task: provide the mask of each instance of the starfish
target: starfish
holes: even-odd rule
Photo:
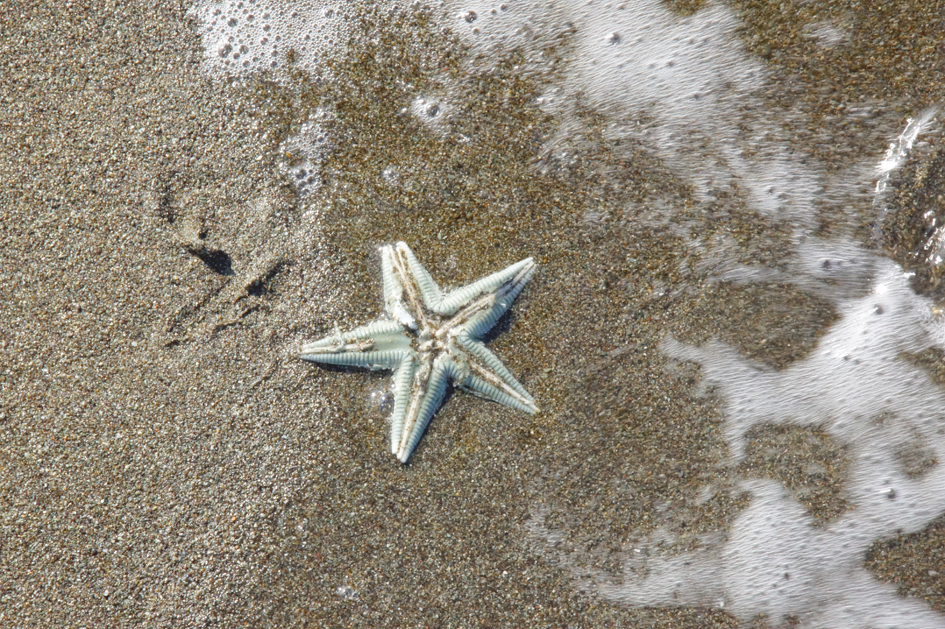
[[[371,323],[342,333],[336,326],[334,334],[302,346],[301,358],[319,363],[393,370],[394,405],[391,420],[390,442],[392,451],[403,464],[407,462],[444,397],[448,378],[456,385],[482,397],[530,414],[538,412],[535,401],[502,363],[478,338],[490,330],[510,306],[532,276],[536,265],[531,257],[445,295],[406,244],[399,242],[381,248],[385,316]]]

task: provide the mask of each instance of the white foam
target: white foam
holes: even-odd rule
[[[813,41],[822,48],[830,49],[847,42],[850,38],[849,33],[831,21],[823,21],[803,26],[802,32],[804,37]]]
[[[189,11],[197,20],[204,51],[204,68],[210,74],[216,76],[241,76],[260,72],[285,70],[289,65],[286,54],[294,50],[296,67],[307,71],[314,77],[322,77],[325,73],[325,59],[343,49],[351,25],[345,10],[346,4],[314,1],[287,2],[276,0],[225,0],[220,2],[206,1],[197,4]]]
[[[200,2],[189,10],[196,19],[204,50],[203,68],[208,74],[219,79],[264,74],[281,81],[287,80],[287,71],[290,67],[307,72],[311,80],[328,80],[331,76],[327,62],[343,51],[353,25],[343,3],[311,1],[293,2],[274,0],[225,0]],[[325,124],[330,115],[326,110],[320,109],[300,126],[298,133],[286,139],[280,147],[280,152],[290,160],[282,166],[303,197],[321,186],[321,166],[333,143]],[[290,62],[290,50],[295,58]]]
[[[455,108],[447,96],[432,95],[419,96],[412,101],[409,108],[410,114],[432,131],[441,137],[447,135],[447,121],[454,112]]]
[[[911,153],[915,142],[922,133],[926,132],[938,113],[939,107],[930,107],[914,118],[908,119],[906,127],[894,142],[890,143],[883,160],[876,169],[879,175],[876,185],[874,199],[874,209],[878,213],[873,232],[873,238],[880,243],[884,223],[890,210],[887,204],[887,189],[891,175],[905,164]]]
[[[763,65],[745,51],[735,34],[739,24],[731,10],[721,3],[710,3],[693,15],[684,18],[672,12],[662,0],[640,0],[632,2],[548,2],[533,0],[500,5],[489,2],[450,2],[451,25],[478,54],[481,66],[497,58],[500,52],[518,47],[530,52],[531,70],[540,76],[552,63],[544,52],[567,31],[573,48],[568,50],[561,81],[548,86],[539,101],[545,110],[567,118],[578,105],[609,115],[616,121],[649,118],[655,120],[635,133],[693,185],[699,198],[706,201],[710,190],[735,186],[744,191],[751,209],[779,219],[788,219],[805,229],[813,225],[814,197],[821,187],[821,177],[788,150],[782,129],[765,114],[767,106],[753,94],[764,86],[768,75]],[[605,128],[614,138],[632,133],[625,124]],[[470,11],[478,17],[469,22]]]
[[[609,600],[628,605],[695,605],[723,607],[745,622],[762,613],[778,624],[793,615],[803,628],[945,628],[945,617],[931,610],[924,601],[899,597],[894,586],[875,579],[862,564],[869,546],[878,539],[918,531],[945,510],[945,466],[936,464],[920,475],[906,469],[899,454],[904,447],[921,447],[941,462],[945,456],[945,394],[924,371],[902,357],[903,352],[917,352],[936,344],[941,323],[931,318],[929,302],[911,292],[908,278],[894,262],[878,262],[878,274],[871,294],[843,303],[840,318],[809,357],[780,372],[740,356],[735,350],[717,341],[695,348],[667,338],[661,350],[673,359],[699,362],[703,369],[703,387],[714,387],[724,400],[724,432],[736,461],[744,456],[745,433],[762,424],[817,426],[845,446],[852,465],[842,492],[853,508],[821,528],[788,490],[773,480],[741,480],[738,485],[752,494],[750,505],[733,520],[729,536],[706,541],[698,551],[663,555],[659,541],[668,532],[658,531],[636,547],[622,566],[625,578],[576,568],[578,558],[559,553],[556,559],[571,567],[584,587]],[[538,511],[529,527],[537,537],[553,541]]]

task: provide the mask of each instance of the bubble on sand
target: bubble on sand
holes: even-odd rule
[[[197,19],[199,32],[204,48],[204,69],[213,76],[244,76],[254,73],[270,71],[283,71],[293,65],[310,73],[314,78],[326,77],[324,61],[341,49],[350,25],[343,3],[337,5],[321,2],[305,2],[291,3],[274,0],[225,0],[220,2],[200,2],[189,11]]]
[[[284,158],[283,166],[290,179],[299,191],[301,196],[305,196],[319,189],[321,185],[321,167],[332,146],[331,137],[326,128],[326,124],[332,117],[329,111],[320,107],[310,116],[309,120],[302,124],[298,132],[286,139],[280,147],[280,153]]]

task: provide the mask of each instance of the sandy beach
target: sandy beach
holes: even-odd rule
[[[677,153],[660,152],[647,139],[663,132],[645,116],[630,119],[585,90],[566,115],[540,100],[578,54],[580,26],[544,52],[548,67],[528,66],[529,46],[473,63],[478,50],[440,20],[441,8],[409,5],[394,11],[353,3],[343,10],[353,27],[321,78],[288,57],[280,74],[209,75],[198,19],[187,3],[0,2],[0,231],[0,627],[783,627],[792,617],[759,617],[732,592],[670,588],[641,602],[622,588],[634,579],[634,552],[711,552],[720,567],[757,497],[778,487],[807,529],[828,535],[867,507],[853,488],[863,446],[829,423],[757,421],[733,439],[734,393],[722,360],[778,378],[805,368],[895,264],[920,274],[914,303],[942,304],[937,269],[915,261],[913,237],[886,246],[871,239],[877,164],[913,115],[945,99],[945,13],[939,3],[898,2],[895,11],[847,2],[735,3],[665,2],[653,5],[675,24],[723,9],[738,25],[731,44],[766,74],[763,88],[731,96],[731,138],[685,136]],[[537,273],[486,340],[542,408],[533,417],[452,389],[408,465],[399,464],[387,447],[390,374],[317,366],[298,359],[300,343],[376,319],[382,311],[379,245],[405,240],[443,287],[460,286],[532,255]],[[922,526],[876,537],[862,555],[862,578],[945,627],[944,509],[916,515]],[[764,134],[783,155],[811,169],[812,210],[759,210],[748,182]],[[903,496],[937,487],[942,418],[935,415],[896,450]],[[928,390],[932,409],[945,383],[944,352],[918,336],[890,354],[903,371],[903,399]],[[307,189],[297,174],[305,152],[287,149],[305,123],[330,106],[323,124],[331,143]],[[945,181],[904,172],[892,185],[904,209],[916,198],[943,199]],[[801,234],[851,253],[846,267],[833,252],[808,265]],[[889,407],[864,415],[864,426],[890,426],[909,413]],[[730,143],[749,165],[739,169],[711,142]],[[939,145],[931,138],[918,171],[940,162]],[[798,626],[818,626],[817,614],[798,602]],[[925,229],[897,213],[897,234]],[[652,134],[618,136],[621,126],[652,126]],[[712,166],[688,169],[685,153]]]

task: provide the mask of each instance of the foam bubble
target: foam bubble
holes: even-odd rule
[[[225,0],[220,2],[202,2],[191,8],[191,14],[197,18],[199,31],[205,52],[204,67],[209,74],[217,76],[240,76],[259,72],[284,70],[292,63],[316,76],[324,74],[324,59],[333,53],[344,40],[349,26],[344,4],[335,5],[324,2],[309,2],[288,3],[275,0]]]
[[[449,118],[455,109],[446,97],[428,95],[415,98],[411,103],[409,112],[418,120],[437,135],[444,135],[447,131]]]
[[[280,147],[280,153],[287,159],[282,166],[303,197],[319,189],[322,182],[320,173],[322,164],[333,144],[325,124],[332,118],[331,112],[323,108],[319,108],[310,116],[309,120],[302,124],[298,132],[285,140]]]

